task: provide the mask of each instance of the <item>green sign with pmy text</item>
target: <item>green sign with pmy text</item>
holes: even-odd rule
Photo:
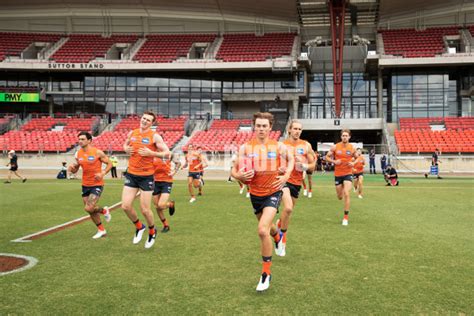
[[[40,98],[39,93],[8,93],[0,92],[0,102],[39,102]]]

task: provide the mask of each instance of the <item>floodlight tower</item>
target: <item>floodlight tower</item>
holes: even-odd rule
[[[333,77],[334,82],[335,114],[338,119],[341,115],[342,89],[343,56],[344,42],[344,24],[345,16],[346,0],[328,0],[328,3],[330,15],[330,19],[332,42]]]

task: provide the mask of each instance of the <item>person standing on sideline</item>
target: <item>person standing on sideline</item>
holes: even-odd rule
[[[294,159],[292,153],[288,152],[285,145],[275,140],[270,139],[269,135],[273,125],[274,119],[273,114],[266,112],[259,112],[254,114],[253,119],[253,124],[255,132],[255,137],[240,147],[238,158],[232,169],[232,176],[236,179],[249,185],[250,191],[250,198],[258,224],[258,234],[260,239],[262,260],[262,273],[256,289],[259,293],[269,288],[271,279],[272,251],[272,236],[276,246],[275,249],[277,253],[279,252],[278,245],[282,237],[273,223],[273,220],[278,210],[282,195],[282,188],[289,178],[294,166]]]
[[[381,170],[382,170],[381,172],[383,175],[387,166],[387,156],[385,152],[383,152],[381,158],[380,157],[381,166]]]
[[[357,153],[359,157],[357,161],[357,162],[354,163],[353,171],[354,179],[354,192],[358,193],[358,198],[361,199],[363,198],[363,183],[364,177],[363,173],[365,164],[365,158],[362,156],[360,148],[357,148]]]
[[[277,223],[278,228],[282,234],[282,237],[278,246],[279,250],[279,256],[285,256],[286,252],[287,232],[290,221],[290,218],[298,198],[301,187],[304,180],[304,172],[315,170],[316,160],[316,155],[312,148],[310,143],[300,139],[302,131],[302,124],[297,120],[292,120],[288,130],[288,138],[283,142],[294,157],[295,165],[290,177],[282,189],[283,195],[282,194],[283,210]]]
[[[22,180],[23,183],[27,181],[27,177],[22,177],[18,172],[18,158],[14,150],[10,150],[8,154],[9,162],[6,166],[10,166],[8,177],[7,181],[3,182],[6,184],[10,184],[12,175],[13,174],[15,175]]]
[[[439,162],[440,164],[439,158],[440,152],[438,148],[436,148],[433,154],[432,153],[430,173],[433,175],[436,175],[438,179],[442,179],[439,174]],[[428,173],[425,173],[425,178],[428,178]]]
[[[111,173],[112,178],[117,178],[117,171],[118,159],[114,154],[111,158],[110,156],[110,161],[112,162],[112,166]]]
[[[104,176],[112,169],[112,164],[104,152],[96,148],[91,145],[92,139],[92,135],[87,132],[80,132],[78,135],[78,142],[80,149],[76,152],[75,157],[76,162],[68,167],[68,171],[75,174],[82,166],[82,197],[84,205],[84,209],[90,216],[92,220],[98,229],[97,233],[91,238],[95,239],[99,239],[107,234],[99,216],[103,213],[106,222],[110,222],[111,218],[110,211],[106,208],[101,207],[97,205],[104,188]],[[106,169],[102,169],[102,164],[107,164]]]
[[[352,133],[347,129],[343,129],[341,132],[341,141],[331,147],[326,156],[327,161],[334,164],[334,170],[336,190],[337,196],[339,200],[344,200],[344,215],[342,223],[343,227],[348,225],[348,217],[350,209],[350,192],[352,185],[352,171],[354,164],[358,163],[358,154],[349,142]],[[356,160],[353,162],[353,158]]]
[[[375,150],[376,149],[372,148],[369,153],[369,164],[370,174],[376,174],[375,159],[376,155],[375,154]]]
[[[154,157],[164,158],[169,157],[171,153],[160,135],[154,132],[151,128],[156,119],[155,113],[149,111],[145,111],[140,120],[140,124],[139,128],[131,131],[128,135],[123,147],[125,152],[130,155],[122,195],[122,207],[129,218],[135,224],[136,230],[133,240],[133,244],[138,244],[141,240],[146,227],[139,219],[133,206],[133,202],[138,192],[141,191],[140,198],[140,206],[142,215],[144,216],[149,228],[149,234],[145,244],[145,248],[151,248],[155,242],[157,234],[154,224],[154,218],[151,206],[152,194],[154,190],[154,176],[155,168],[153,162]]]
[[[153,202],[159,217],[163,225],[162,233],[167,233],[170,229],[169,225],[164,214],[164,210],[168,208],[170,216],[173,216],[175,212],[175,201],[169,201],[173,183],[173,177],[179,169],[181,164],[180,160],[177,154],[171,154],[170,159],[154,157],[154,164],[155,168],[154,179],[155,183],[153,195]],[[175,166],[172,168],[172,164]]]

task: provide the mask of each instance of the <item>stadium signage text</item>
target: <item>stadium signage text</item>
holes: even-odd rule
[[[0,102],[39,102],[40,98],[39,93],[0,93]]]
[[[49,69],[104,69],[106,65],[99,63],[49,63],[48,66]]]

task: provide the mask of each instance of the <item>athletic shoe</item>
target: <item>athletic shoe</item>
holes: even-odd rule
[[[175,201],[171,200],[173,201],[170,201],[169,211],[169,215],[172,216],[174,215],[175,211]]]
[[[256,289],[257,292],[261,292],[266,290],[269,288],[271,279],[271,274],[269,275],[266,274],[268,273],[262,273],[262,274]]]
[[[144,231],[145,233],[146,226],[142,224],[142,228],[140,229],[136,229],[136,231],[135,235],[133,239],[133,244],[137,244],[141,241]]]
[[[359,194],[358,197],[359,199],[363,199],[363,196]]]
[[[147,249],[151,248],[154,244],[156,239],[157,234],[157,230],[155,228],[155,231],[153,235],[148,235],[148,238],[145,244],[145,248]]]
[[[161,231],[162,233],[166,233],[170,231],[170,227],[168,226],[164,226],[162,230]]]
[[[278,242],[274,242],[275,244],[275,252],[277,256],[281,256],[281,248],[282,250],[281,246],[283,238],[283,233],[280,231],[278,231],[278,233],[280,237],[279,241]]]
[[[305,196],[307,196],[308,193],[306,189],[304,189],[303,194]]]
[[[106,221],[106,222],[110,222],[112,217],[110,213],[110,210],[106,207],[104,207],[103,210],[105,211],[104,214],[103,214]]]
[[[308,192],[308,198],[312,198],[312,192]]]
[[[202,196],[202,192],[200,192],[199,191],[198,196]]]
[[[246,198],[250,198],[250,193],[248,191],[246,194]]]
[[[344,226],[348,226],[348,219],[344,218],[342,222],[343,227]]]
[[[3,183],[7,184],[11,184],[11,182],[10,181],[6,181]]]
[[[428,174],[426,173],[424,174],[425,178],[428,178]]]
[[[243,194],[244,190],[244,188],[242,187],[239,192],[241,194]]]
[[[280,252],[279,256],[283,257],[286,256],[286,244],[281,241],[281,243],[279,245]]]
[[[27,180],[27,178],[24,178],[22,181],[24,184]]]
[[[192,197],[189,201],[189,203],[194,203],[196,200],[196,198]]]
[[[283,233],[280,232],[280,241],[278,243],[278,253],[276,250],[276,254],[279,256],[284,257],[286,254],[286,245],[287,244],[283,243]]]
[[[232,179],[229,177],[227,181],[228,183],[232,183]]]
[[[98,239],[102,237],[106,236],[106,230],[98,230],[96,234],[93,236],[91,237],[94,239]]]

